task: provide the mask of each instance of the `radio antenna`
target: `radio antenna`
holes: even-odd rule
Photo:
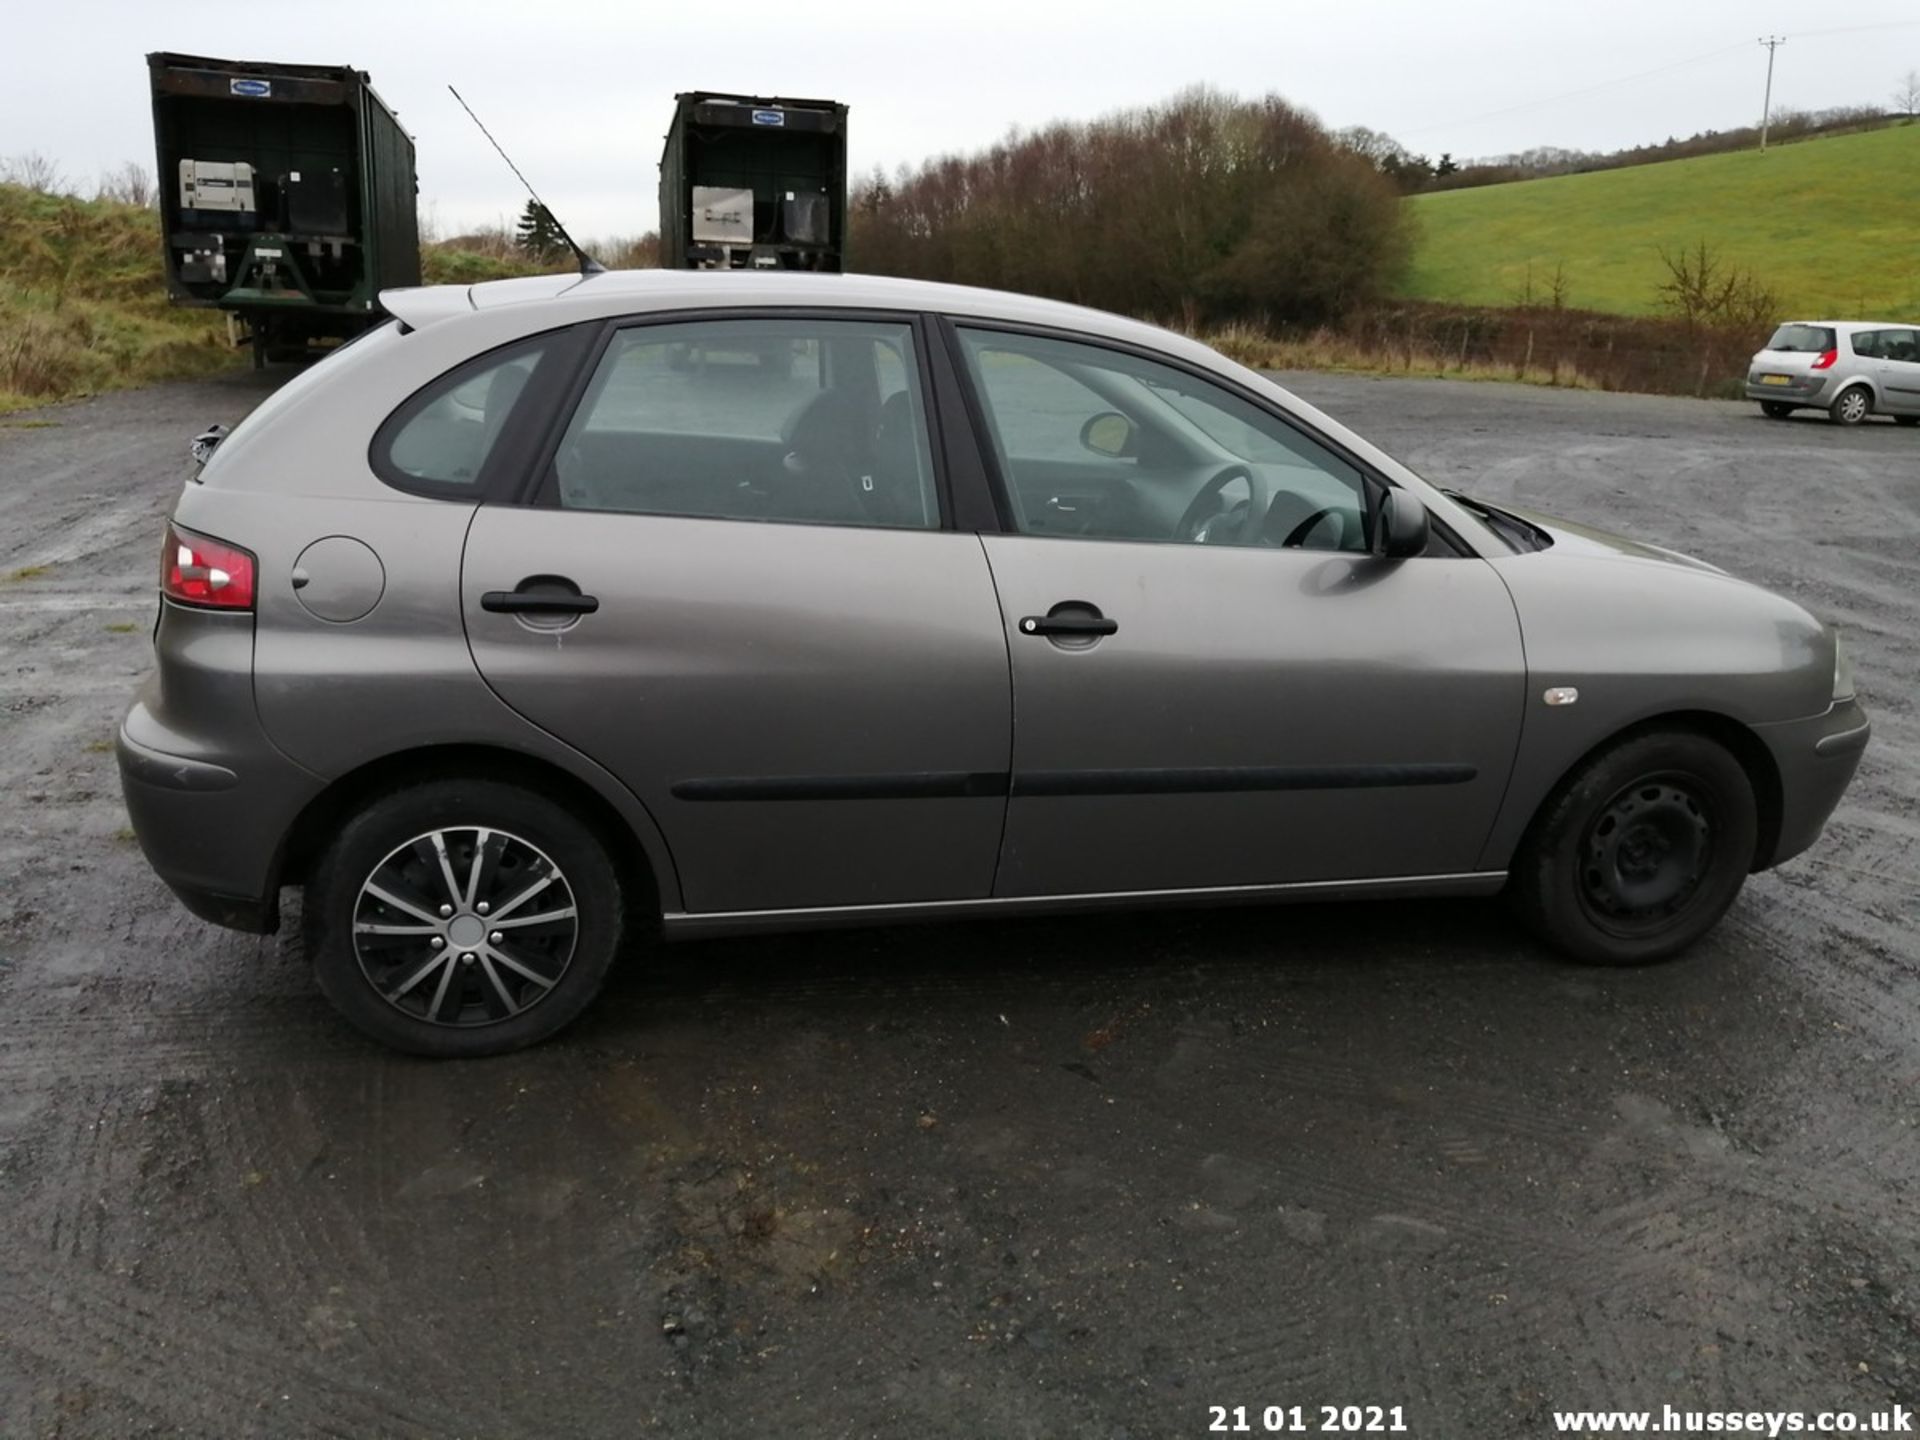
[[[582,275],[589,276],[605,273],[605,267],[586,252],[573,239],[557,216],[538,195],[530,183],[453,85],[449,84],[448,89],[526,190],[536,206],[550,219],[561,238],[576,258]]]

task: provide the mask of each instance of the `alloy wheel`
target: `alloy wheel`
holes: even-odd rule
[[[578,937],[578,914],[573,892],[562,870],[536,845],[508,831],[484,827],[450,827],[421,834],[392,850],[362,882],[353,911],[353,945],[363,976],[385,1001],[413,1019],[437,1025],[474,1027],[511,1019],[544,999],[559,983],[572,960]]]

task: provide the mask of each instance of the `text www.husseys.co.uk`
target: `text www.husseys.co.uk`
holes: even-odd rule
[[[1775,1437],[1786,1434],[1916,1434],[1914,1412],[1899,1404],[1888,1410],[1867,1412],[1729,1411],[1678,1410],[1668,1405],[1657,1411],[1597,1411],[1553,1412],[1555,1433],[1587,1436],[1616,1433],[1683,1434],[1739,1434]]]

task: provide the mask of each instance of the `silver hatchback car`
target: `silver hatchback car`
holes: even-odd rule
[[[384,324],[261,403],[185,487],[163,542],[157,672],[127,714],[117,744],[128,808],[150,863],[198,916],[248,930],[274,929],[282,887],[297,886],[318,984],[348,1018],[389,1045],[438,1056],[494,1053],[542,1039],[581,1013],[622,951],[651,953],[653,937],[1151,904],[1508,892],[1527,923],[1578,958],[1632,964],[1676,953],[1716,923],[1745,880],[1814,842],[1869,737],[1837,633],[1797,605],[1676,553],[1443,492],[1279,387],[1190,340],[1113,316],[1013,295],[852,276],[638,272],[393,292]]]
[[[1783,323],[1751,362],[1745,392],[1769,418],[1783,419],[1799,408],[1824,409],[1835,424],[1857,425],[1876,412],[1907,426],[1920,424],[1920,327],[1882,322],[1819,321]]]

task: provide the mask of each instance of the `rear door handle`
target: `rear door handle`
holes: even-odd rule
[[[538,613],[580,615],[595,613],[600,606],[596,597],[582,594],[516,590],[512,591],[489,591],[482,594],[480,602],[482,610],[495,613],[517,614]]]
[[[1077,614],[1023,617],[1019,623],[1019,629],[1024,634],[1039,636],[1062,636],[1091,637],[1106,636],[1118,633],[1118,622],[1105,616]]]

